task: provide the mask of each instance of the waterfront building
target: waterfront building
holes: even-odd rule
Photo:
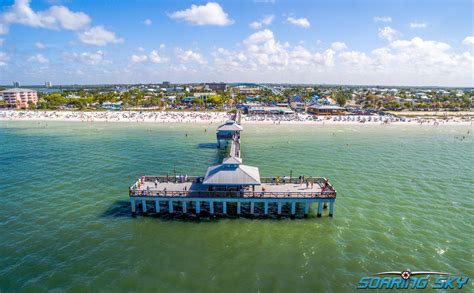
[[[38,101],[38,96],[36,91],[28,89],[18,88],[14,88],[0,91],[0,97],[7,102],[8,107],[19,109],[26,109],[32,104],[36,105]]]
[[[121,110],[122,108],[122,102],[105,102],[103,103],[102,104],[102,108],[108,110]]]
[[[45,87],[52,87],[52,82],[50,81],[46,81],[45,83]]]
[[[341,115],[345,114],[345,108],[339,106],[331,105],[312,105],[308,107],[307,108],[307,112],[311,114],[322,115]]]
[[[247,108],[248,114],[264,114],[285,115],[289,115],[294,114],[294,111],[289,108],[290,107],[284,106],[251,106]]]
[[[227,88],[227,84],[220,82],[222,83],[207,83],[205,87],[207,89],[215,91],[225,91]]]
[[[20,86],[20,82],[16,81],[13,82],[13,87],[15,88],[19,88]]]
[[[200,98],[204,100],[202,101],[207,101],[207,98],[214,96],[216,96],[216,93],[212,92],[205,92],[201,93],[197,92],[199,93],[195,93],[192,95],[196,98]]]

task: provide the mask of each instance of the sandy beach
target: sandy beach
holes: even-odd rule
[[[83,122],[125,122],[148,123],[201,123],[214,124],[223,123],[231,117],[231,114],[224,112],[146,112],[130,111],[98,112],[58,111],[28,111],[2,110],[0,113],[0,121],[60,121]],[[242,124],[300,124],[329,125],[345,125],[349,124],[380,125],[392,124],[413,125],[430,125],[434,126],[445,125],[474,125],[474,116],[468,116],[461,117],[453,115],[441,118],[427,118],[423,115],[415,117],[368,115],[334,116],[316,116],[305,114],[298,114],[289,116],[281,115],[251,115],[253,116],[242,115]]]

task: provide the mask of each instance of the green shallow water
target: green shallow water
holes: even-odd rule
[[[298,220],[223,219],[194,222],[130,216],[126,187],[141,174],[164,174],[173,172],[202,175],[208,166],[218,162],[219,155],[213,144],[216,125],[131,124],[123,123],[0,122],[0,292],[29,291],[33,292],[54,289],[82,292],[102,290],[111,291],[258,291],[339,292],[355,290],[359,278],[375,272],[401,269],[445,271],[474,277],[473,258],[474,205],[473,201],[474,173],[474,138],[472,126],[427,127],[409,126],[396,127],[388,126],[260,126],[246,125],[242,136],[244,163],[260,167],[261,176],[295,175],[303,174],[328,177],[338,190],[334,219],[327,217]],[[456,139],[468,133],[464,140]]]

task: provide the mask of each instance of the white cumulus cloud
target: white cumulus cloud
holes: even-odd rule
[[[41,54],[38,54],[34,55],[28,58],[28,61],[31,62],[44,63],[42,64],[46,63],[49,63],[49,59],[48,59]]]
[[[255,44],[271,40],[274,38],[273,32],[271,30],[267,29],[254,33],[251,35],[246,39],[244,41],[245,44]]]
[[[393,19],[389,16],[376,16],[372,19],[376,22],[391,22],[392,20]]]
[[[184,20],[194,25],[211,25],[224,26],[232,24],[234,21],[230,19],[228,15],[218,3],[210,2],[205,5],[193,5],[189,8],[184,10],[178,11],[173,12],[170,16],[171,18]]]
[[[148,59],[147,55],[143,55],[145,54],[141,55],[133,55],[130,57],[130,61],[133,63],[139,63],[147,61]]]
[[[152,50],[150,54],[149,53],[149,58],[152,63],[162,64],[168,62],[169,60],[169,59],[163,56],[161,56],[157,50]]]
[[[333,50],[338,51],[342,50],[347,49],[347,45],[343,42],[333,42],[331,45],[331,47]]]
[[[64,55],[64,59],[77,62],[91,65],[108,64],[113,63],[110,61],[105,59],[105,55],[103,51],[99,50],[95,52],[93,52],[73,53],[65,53]]]
[[[379,29],[378,36],[383,39],[385,39],[389,41],[391,41],[395,38],[398,33],[396,30],[388,26]]]
[[[270,25],[273,21],[274,19],[274,15],[268,15],[257,21],[255,21],[249,24],[250,27],[254,29],[259,29],[265,26],[266,26]]]
[[[299,18],[291,17],[292,16],[288,17],[286,21],[291,24],[297,26],[303,27],[304,28],[308,28],[311,26],[309,20],[306,18]]]
[[[109,43],[122,43],[124,40],[121,38],[116,37],[115,33],[108,31],[102,26],[95,26],[79,34],[79,38],[82,42],[86,44],[99,46],[103,46]]]
[[[474,36],[467,36],[463,41],[462,43],[465,45],[468,45],[473,46],[474,44]]]
[[[36,42],[35,45],[36,48],[39,49],[45,49],[46,47],[43,43],[39,42]]]
[[[427,23],[425,22],[411,22],[410,24],[410,28],[425,28],[427,27]]]
[[[207,61],[200,53],[194,52],[191,50],[184,50],[180,48],[176,48],[176,55],[181,62],[195,62],[202,65],[209,63]]]
[[[152,24],[152,20],[150,19],[145,19],[142,23],[147,26],[151,26]]]
[[[0,50],[0,66],[6,66],[8,61],[10,60],[10,58],[5,52],[1,52]]]
[[[30,6],[30,0],[16,0],[13,5],[7,8],[4,13],[0,14],[0,34],[8,33],[10,24],[20,24],[28,26],[59,30],[59,29],[78,30],[86,27],[90,24],[91,20],[89,16],[82,12],[74,12],[63,6],[53,5],[48,10],[40,11],[34,11]]]

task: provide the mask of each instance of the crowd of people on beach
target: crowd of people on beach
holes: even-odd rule
[[[71,121],[92,122],[96,121],[111,122],[179,122],[183,123],[200,122],[222,122],[229,119],[230,115],[224,112],[150,112],[128,111],[87,112],[61,111],[0,111],[0,119],[9,120],[48,120]]]
[[[281,124],[281,122],[314,122],[324,124],[324,123],[333,124],[355,123],[378,124],[404,123],[429,124],[436,126],[448,122],[461,122],[474,123],[474,117],[462,118],[457,118],[451,117],[443,119],[439,118],[425,118],[421,117],[411,118],[399,117],[392,115],[380,115],[376,114],[370,115],[331,115],[319,116],[299,113],[295,115],[260,114],[256,115],[244,116],[242,120],[250,122],[264,122],[277,124]]]
[[[0,110],[0,120],[21,120],[56,121],[103,122],[144,122],[197,123],[201,122],[210,123],[222,123],[231,118],[232,114],[224,112],[173,112],[169,111],[153,112],[129,111],[106,111],[88,112],[66,111],[40,111],[26,110],[22,111]],[[302,113],[288,115],[268,114],[263,114],[243,115],[242,119],[244,123],[264,123],[268,124],[295,123],[338,124],[393,124],[405,123],[436,126],[441,124],[450,123],[463,123],[474,124],[474,116],[462,117],[445,117],[431,118],[421,117],[409,118],[399,117],[392,115],[381,115],[377,114],[369,115],[332,115],[318,116]]]

